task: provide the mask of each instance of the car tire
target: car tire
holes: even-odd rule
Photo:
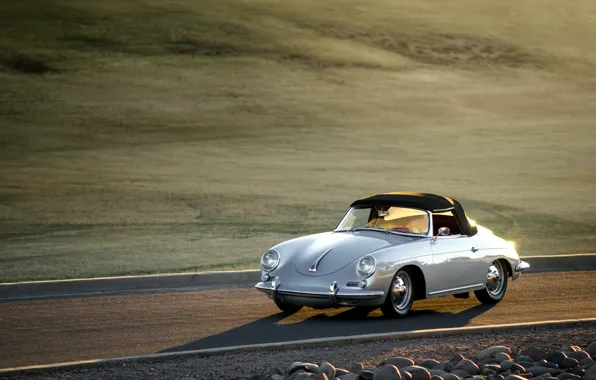
[[[296,305],[285,303],[276,299],[274,302],[276,305],[284,314],[289,315],[294,314],[303,308],[304,307],[300,305]]]
[[[478,290],[474,292],[477,299],[484,304],[493,305],[499,302],[504,296],[507,290],[508,280],[508,272],[503,262],[498,260],[490,264],[487,275],[487,283],[484,289]],[[495,280],[495,275],[499,277]]]
[[[385,302],[381,307],[384,316],[391,318],[401,318],[406,316],[409,312],[413,304],[415,291],[413,277],[407,270],[402,270],[398,271],[392,280]]]

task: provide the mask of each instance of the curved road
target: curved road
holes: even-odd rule
[[[437,328],[596,317],[596,272],[585,271],[530,274],[522,275],[521,280],[511,283],[504,301],[493,307],[482,306],[473,296],[467,300],[444,297],[416,302],[410,316],[402,320],[386,320],[376,311],[365,317],[357,316],[349,308],[326,310],[304,309],[295,315],[284,318],[266,296],[251,288],[219,289],[188,292],[71,298],[0,303],[0,368],[153,353],[322,337]]]

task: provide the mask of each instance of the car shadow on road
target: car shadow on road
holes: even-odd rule
[[[300,319],[300,314],[289,317],[281,313],[271,315],[215,335],[202,338],[182,345],[169,348],[160,352],[172,352],[231,346],[290,341],[318,338],[393,332],[445,328],[463,327],[467,325],[476,317],[490,310],[493,306],[487,305],[477,305],[455,313],[430,310],[412,310],[405,319],[388,319],[375,312],[368,316],[356,309],[343,309],[339,313],[332,315],[325,313],[314,314],[304,319]]]

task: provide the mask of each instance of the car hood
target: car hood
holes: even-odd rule
[[[352,232],[336,232],[318,235],[309,245],[297,250],[294,255],[294,259],[296,270],[302,274],[310,276],[322,276],[330,274],[339,270],[362,256],[366,255],[387,247],[406,243],[415,239],[415,238],[393,234],[389,234],[376,231],[356,231]],[[310,271],[309,270],[317,260],[316,272]]]

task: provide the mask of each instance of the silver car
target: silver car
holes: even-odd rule
[[[367,312],[379,307],[387,317],[406,317],[414,300],[451,295],[460,298],[468,298],[471,290],[483,304],[495,304],[503,298],[506,292],[509,278],[516,280],[530,265],[520,260],[513,244],[495,235],[489,230],[476,224],[467,217],[460,203],[453,198],[425,193],[396,192],[375,195],[354,201],[333,231],[296,238],[276,245],[262,255],[261,262],[262,279],[255,287],[269,296],[284,313],[294,313],[306,306],[315,308],[356,307]]]

